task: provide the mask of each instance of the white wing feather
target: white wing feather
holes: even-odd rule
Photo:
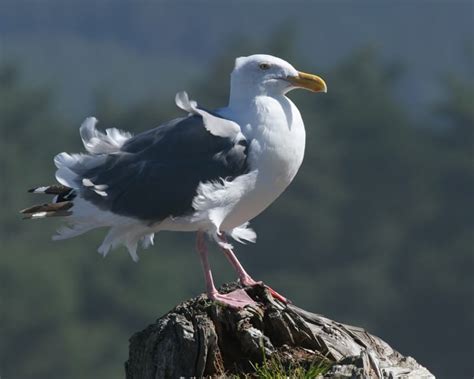
[[[239,125],[233,121],[215,116],[198,107],[197,102],[189,99],[188,94],[184,91],[176,93],[175,102],[178,107],[191,114],[200,115],[203,119],[205,128],[212,134],[219,137],[229,138],[236,141],[239,137],[244,138]]]
[[[95,117],[88,117],[82,124],[79,131],[85,148],[90,154],[108,154],[117,152],[128,139],[133,136],[129,133],[113,128],[107,129],[105,134],[99,131],[95,127],[98,121]]]

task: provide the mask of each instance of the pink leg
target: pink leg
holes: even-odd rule
[[[253,279],[251,277],[245,270],[236,256],[231,249],[226,249],[222,248],[223,251],[229,261],[237,273],[239,277],[239,279],[242,285],[247,286],[252,286],[258,284],[262,284],[261,282],[257,282]]]
[[[236,256],[232,250],[230,249],[221,248],[229,261],[239,276],[239,280],[243,286],[264,285],[269,291],[273,297],[285,303],[289,303],[290,301],[270,287],[264,284],[260,281],[258,282],[253,279],[245,270]],[[227,242],[226,238],[223,233],[221,239],[225,242]]]
[[[204,273],[206,284],[206,290],[208,298],[230,306],[236,308],[242,308],[248,305],[257,305],[247,294],[244,290],[240,289],[231,292],[227,294],[220,294],[215,287],[208,259],[208,253],[203,231],[197,231],[196,247],[200,257]]]

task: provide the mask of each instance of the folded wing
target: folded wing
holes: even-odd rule
[[[193,106],[186,109],[192,113],[187,117],[173,120],[156,128],[132,137],[114,129],[110,129],[104,134],[95,129],[95,119],[90,119],[87,127],[81,128],[81,135],[87,149],[91,155],[70,155],[62,152],[55,160],[58,167],[57,178],[63,184],[76,189],[83,198],[100,208],[116,214],[153,222],[167,218],[185,215],[193,211],[192,204],[199,184],[203,182],[223,180],[231,181],[235,178],[248,172],[247,161],[247,142],[236,123],[222,118],[216,115]],[[187,97],[180,100],[180,106],[187,101]]]

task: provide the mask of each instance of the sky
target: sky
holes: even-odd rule
[[[57,1],[2,1],[0,16],[1,60],[16,61],[25,69],[28,82],[59,88],[58,106],[73,117],[92,111],[92,101],[98,90],[105,88],[126,103],[145,98],[171,99],[178,90],[186,89],[208,69],[210,63],[235,41],[249,40],[260,50],[247,53],[271,53],[269,46],[274,38],[280,38],[287,32],[292,34],[298,57],[284,57],[302,70],[323,73],[357,49],[369,47],[376,49],[386,61],[399,65],[405,71],[397,94],[416,112],[443,95],[438,84],[440,75],[470,70],[466,63],[466,46],[473,41],[472,25],[474,8],[472,1],[372,1],[364,0],[355,2],[345,1],[233,1],[224,3],[216,1],[168,1],[162,2],[140,1],[101,1],[97,2]]]

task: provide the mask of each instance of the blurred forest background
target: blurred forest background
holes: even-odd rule
[[[229,75],[235,57],[260,52],[280,56],[301,70],[321,75],[329,85],[328,95],[295,92],[290,95],[302,112],[307,128],[307,153],[300,172],[287,192],[252,224],[260,237],[256,245],[237,246],[237,254],[256,279],[262,279],[305,309],[366,328],[405,354],[410,354],[441,378],[472,378],[474,308],[473,301],[474,86],[473,1],[281,1],[241,2],[62,1],[0,1],[0,251],[0,376],[6,379],[123,378],[123,362],[127,359],[128,338],[178,303],[205,290],[192,234],[159,233],[154,248],[142,252],[138,265],[133,263],[123,248],[104,259],[95,252],[104,234],[104,230],[55,244],[50,239],[60,221],[23,222],[17,210],[42,200],[26,193],[26,188],[54,182],[53,156],[61,151],[82,152],[78,128],[85,116],[96,115],[101,128],[113,126],[138,133],[182,114],[174,105],[174,93],[185,88],[202,106],[215,107],[226,105]],[[234,273],[216,248],[212,260],[218,283],[234,279]]]

